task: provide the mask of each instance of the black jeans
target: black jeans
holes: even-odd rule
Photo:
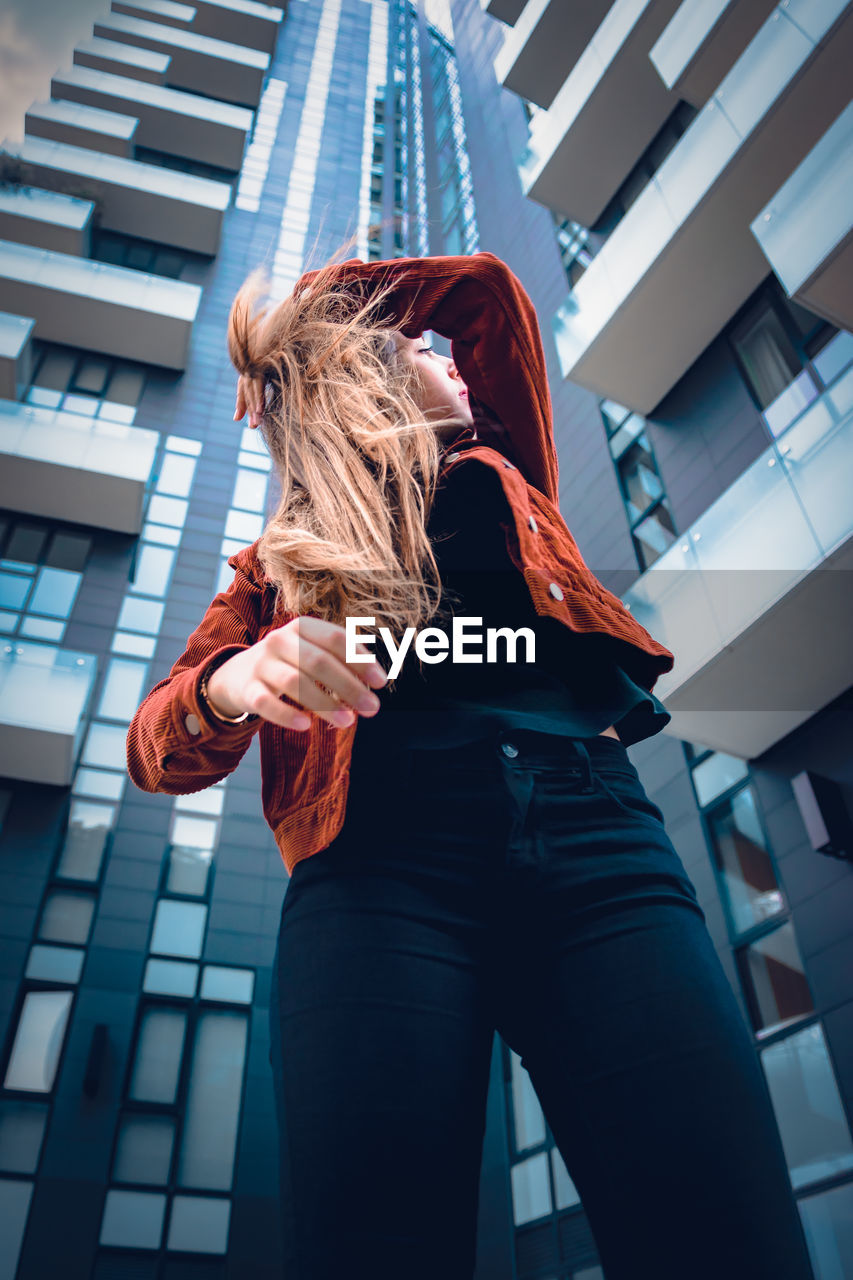
[[[354,751],[346,822],[330,847],[296,864],[284,898],[269,1015],[281,1151],[281,1206],[287,1280],[470,1280],[474,1272],[478,1191],[492,1040],[495,1031],[521,1056],[594,1232],[607,1280],[813,1280],[765,1080],[751,1038],[711,941],[693,886],[623,745],[613,737],[566,738],[530,730],[505,730],[450,750]]]

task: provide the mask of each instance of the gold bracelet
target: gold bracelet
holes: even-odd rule
[[[217,721],[227,724],[241,724],[258,718],[257,713],[251,713],[247,710],[237,717],[227,717],[216,709],[211,702],[208,691],[208,681],[210,676],[220,663],[214,659],[203,672],[199,687],[199,694],[206,707]]]

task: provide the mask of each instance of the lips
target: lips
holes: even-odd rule
[[[459,393],[459,397],[467,399],[468,397],[468,390],[464,390]]]

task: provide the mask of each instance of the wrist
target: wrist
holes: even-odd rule
[[[235,706],[229,702],[220,673],[221,668],[225,665],[225,661],[214,661],[203,671],[199,684],[199,699],[215,723],[222,724],[246,723],[258,719],[257,715]]]

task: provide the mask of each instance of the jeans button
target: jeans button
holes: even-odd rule
[[[518,749],[512,742],[503,742],[501,745],[501,749],[506,756],[510,758],[515,758],[519,753]]]

